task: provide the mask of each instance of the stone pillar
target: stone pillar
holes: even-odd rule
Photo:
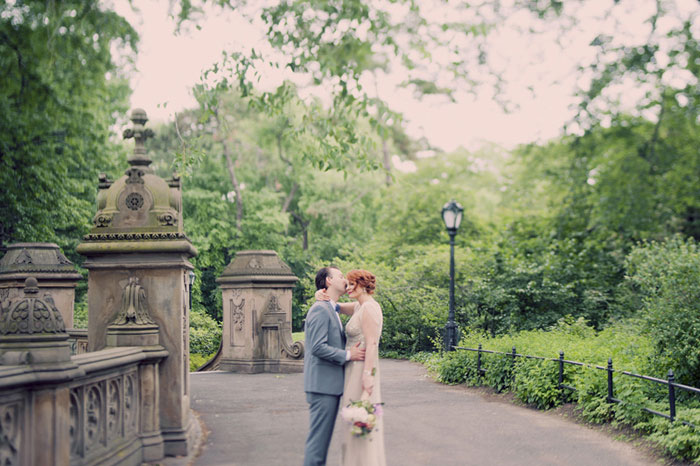
[[[221,285],[223,302],[223,325],[220,370],[248,373],[271,372],[303,372],[303,342],[292,343],[291,326],[292,288],[297,280],[288,265],[281,261],[275,251],[239,251],[217,281]]]
[[[124,131],[124,138],[135,138],[135,148],[124,176],[113,182],[101,174],[97,199],[98,210],[93,220],[94,226],[76,250],[87,258],[83,265],[88,271],[88,345],[91,352],[109,345],[160,344],[167,350],[168,356],[158,366],[159,379],[163,381],[157,389],[160,402],[159,420],[166,456],[187,455],[191,447],[189,376],[189,299],[188,272],[194,268],[188,259],[196,255],[196,250],[184,234],[181,200],[181,186],[178,176],[166,181],[154,174],[144,146],[144,140],[154,134],[144,126],[148,118],[143,110],[135,109],[132,113],[133,128]]]
[[[0,364],[14,366],[31,366],[32,377],[36,380],[46,379],[67,381],[79,375],[79,368],[71,361],[68,337],[62,317],[49,293],[41,293],[35,277],[29,277],[25,281],[21,296],[0,307]],[[4,450],[8,464],[66,464],[69,457],[70,437],[69,388],[63,384],[55,384],[46,388],[32,391],[25,407],[20,410],[20,404],[0,406],[3,413],[3,429],[8,429],[3,434],[10,447]],[[23,371],[16,370],[20,378]],[[26,426],[35,426],[31,430]]]
[[[154,461],[163,458],[165,451],[164,440],[161,434],[160,419],[160,409],[159,364],[168,354],[164,347],[159,345],[159,327],[151,317],[144,288],[139,284],[138,278],[131,276],[123,290],[119,309],[114,319],[107,328],[107,347],[139,346],[144,347],[144,351],[150,356],[139,368],[140,418],[140,429],[143,448],[143,461]]]
[[[16,243],[9,245],[6,253],[0,261],[0,303],[7,305],[9,301],[21,297],[24,282],[30,275],[39,280],[41,291],[50,293],[67,329],[73,328],[73,316],[76,284],[82,277],[76,270],[74,265],[68,260],[57,245],[53,243]]]

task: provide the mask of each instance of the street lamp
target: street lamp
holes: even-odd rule
[[[192,306],[192,289],[196,279],[196,275],[193,270],[190,270],[188,275],[189,277],[189,309],[191,312]]]
[[[449,299],[449,308],[448,321],[445,327],[445,349],[450,352],[457,343],[457,326],[455,322],[454,287],[454,239],[462,221],[463,208],[458,202],[451,200],[442,207],[442,217],[446,227],[450,240],[450,276]]]

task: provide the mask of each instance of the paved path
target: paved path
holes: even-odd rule
[[[385,397],[385,438],[388,464],[392,466],[455,465],[596,465],[650,465],[655,463],[626,443],[615,441],[601,433],[553,415],[490,399],[474,390],[441,385],[432,381],[421,365],[406,361],[382,360],[382,391]],[[192,373],[191,380],[192,408],[198,412],[210,433],[199,457],[194,461],[194,465],[302,465],[303,448],[308,426],[308,413],[303,388],[302,374],[279,375],[269,374],[243,375],[221,372]],[[334,437],[329,454],[329,466],[339,464],[339,440]]]

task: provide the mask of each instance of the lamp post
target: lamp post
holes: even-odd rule
[[[192,308],[192,289],[196,279],[196,275],[193,270],[190,270],[188,275],[189,277],[189,309],[191,312]]]
[[[448,320],[445,327],[445,349],[450,352],[457,343],[457,326],[455,322],[454,283],[454,240],[461,223],[463,211],[463,207],[458,202],[451,200],[442,207],[442,217],[446,227],[450,240],[450,275],[449,298],[449,309]]]

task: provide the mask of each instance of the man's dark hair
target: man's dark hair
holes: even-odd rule
[[[319,270],[316,275],[315,280],[316,290],[327,289],[326,280],[331,274],[331,269],[337,269],[337,267],[330,265],[331,266],[324,267]]]

